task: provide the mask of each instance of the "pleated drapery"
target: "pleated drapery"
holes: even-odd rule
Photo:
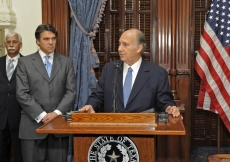
[[[99,60],[93,45],[93,40],[95,37],[101,21],[102,15],[104,11],[106,0],[68,0],[69,4],[72,14],[71,26],[70,31],[70,51],[69,56],[73,59],[73,63],[76,76],[76,97],[74,106],[74,110],[77,110],[85,105],[87,101],[89,95],[91,94],[92,90],[96,88],[96,79],[95,74],[93,68],[99,67]],[[70,138],[69,147],[69,151],[68,162],[73,162],[73,148],[72,144],[73,144],[72,138]]]
[[[72,11],[72,15],[70,35],[70,52],[69,56],[73,59],[73,63],[76,75],[77,95],[76,93],[75,107],[74,105],[75,110],[76,110],[84,106],[86,102],[88,97],[91,93],[91,90],[96,87],[96,79],[93,68],[95,68],[99,66],[98,58],[94,51],[93,44],[93,39],[95,38],[98,27],[99,29],[99,24],[101,20],[102,15],[104,11],[106,0],[69,0],[69,4]]]

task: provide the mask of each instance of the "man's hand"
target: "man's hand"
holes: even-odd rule
[[[176,117],[180,116],[180,112],[178,108],[175,106],[168,106],[165,111],[166,112],[169,114],[172,114],[174,116],[172,117]]]
[[[45,123],[49,122],[50,121],[54,118],[58,116],[58,114],[54,112],[50,112],[52,113],[48,113],[43,117],[42,122]]]
[[[91,113],[95,113],[95,112],[92,106],[90,105],[85,105],[85,106],[79,109],[79,112]]]

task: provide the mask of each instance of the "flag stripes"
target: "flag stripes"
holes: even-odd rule
[[[209,25],[207,21],[206,23],[205,21],[204,30],[201,37],[200,44],[200,48],[196,57],[195,68],[202,80],[199,94],[197,108],[212,111],[218,113],[229,131],[230,131],[230,59],[229,52],[226,50],[229,48],[224,48],[222,44],[216,35],[216,34]]]

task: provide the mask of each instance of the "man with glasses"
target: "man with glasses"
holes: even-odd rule
[[[21,146],[21,142],[18,136],[19,132],[19,126],[21,114],[21,108],[17,101],[16,96],[16,77],[15,77],[18,60],[22,56],[19,52],[22,46],[22,37],[17,33],[13,32],[6,35],[5,42],[5,47],[7,52],[6,56],[0,57],[0,162],[10,162],[11,150],[11,145],[13,146],[15,157],[15,162],[22,162]]]

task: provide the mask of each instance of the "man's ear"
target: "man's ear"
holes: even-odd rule
[[[137,50],[138,54],[139,53],[142,51],[143,47],[143,45],[141,44],[139,44]]]

